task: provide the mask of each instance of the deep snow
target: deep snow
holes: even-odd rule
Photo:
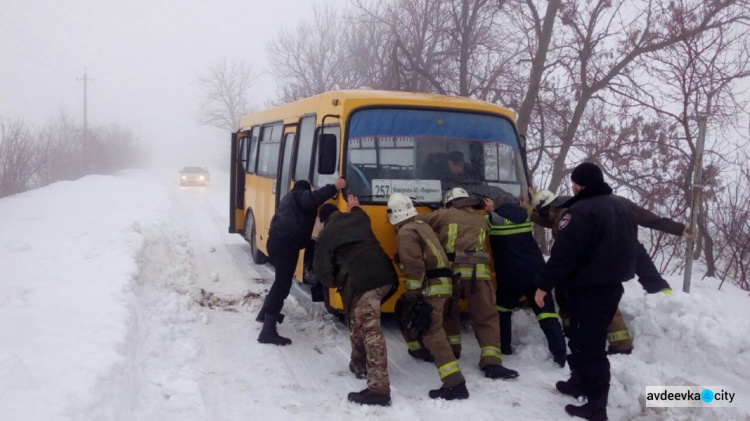
[[[461,402],[432,401],[426,397],[427,390],[440,386],[434,366],[411,359],[391,317],[384,320],[388,344],[393,403],[390,408],[370,408],[347,403],[345,393],[365,388],[365,382],[354,378],[347,370],[349,346],[347,331],[320,307],[296,293],[284,306],[288,318],[279,330],[295,341],[290,347],[262,346],[255,341],[261,325],[253,321],[263,294],[270,286],[273,268],[251,264],[247,246],[238,235],[227,233],[227,175],[213,169],[209,187],[179,188],[173,171],[127,171],[114,176],[90,176],[74,182],[63,182],[0,200],[0,420],[71,420],[410,419],[489,419],[501,417],[535,419],[570,419],[561,408],[572,400],[554,391],[554,382],[566,378],[568,371],[553,365],[533,315],[526,309],[514,313],[514,355],[505,357],[504,363],[522,374],[516,381],[493,381],[483,378],[477,366],[478,350],[469,326],[463,331],[465,350],[459,362],[466,376],[472,398]],[[726,284],[719,292],[716,279],[701,280],[695,272],[692,294],[680,293],[681,277],[668,278],[675,290],[674,295],[646,295],[635,281],[628,282],[621,306],[635,340],[634,354],[611,357],[613,377],[608,414],[613,419],[750,419],[750,349],[748,293]],[[725,386],[738,394],[734,408],[700,408],[644,409],[642,399],[646,385],[688,384]]]

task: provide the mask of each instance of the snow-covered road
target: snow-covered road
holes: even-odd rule
[[[554,392],[554,383],[567,377],[568,370],[557,367],[550,359],[534,317],[527,311],[516,312],[514,319],[514,355],[505,357],[505,364],[522,374],[516,381],[485,380],[477,366],[478,349],[469,326],[463,333],[465,348],[460,361],[472,398],[458,403],[427,399],[427,391],[440,385],[434,366],[411,358],[391,316],[385,318],[393,403],[388,409],[363,407],[346,402],[346,393],[366,387],[348,371],[349,345],[347,331],[317,303],[310,303],[300,290],[287,300],[280,332],[295,342],[286,348],[258,344],[256,338],[261,326],[253,320],[273,277],[273,267],[252,265],[247,244],[236,234],[227,234],[227,175],[214,170],[210,187],[180,188],[171,171],[128,171],[113,177],[88,177],[0,200],[0,392],[0,420],[45,420],[68,419],[103,420],[392,419],[492,419],[500,417],[535,419],[569,419],[562,408],[573,400]],[[727,285],[717,292],[713,279],[694,283],[693,294],[644,296],[636,282],[628,282],[621,306],[635,338],[634,355],[611,357],[613,374],[609,411],[611,419],[750,418],[750,386],[744,378],[750,370],[750,336],[745,322],[750,314],[747,294]],[[644,410],[639,399],[647,385],[675,384],[684,380],[701,385],[721,385],[738,391],[738,404],[735,408]]]

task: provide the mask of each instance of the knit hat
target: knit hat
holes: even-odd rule
[[[590,187],[605,184],[602,171],[601,171],[600,167],[593,163],[589,162],[584,162],[576,167],[571,174],[571,180],[578,185],[585,187]]]
[[[311,187],[308,181],[304,180],[299,180],[295,182],[293,187],[292,190],[303,190],[310,191]]]
[[[338,207],[336,205],[329,203],[325,203],[327,204],[322,205],[319,210],[319,218],[321,222],[325,224],[329,218],[332,213],[339,211]]]

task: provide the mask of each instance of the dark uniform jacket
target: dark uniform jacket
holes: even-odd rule
[[[276,237],[283,238],[290,246],[299,249],[305,248],[309,242],[314,228],[318,207],[337,193],[335,186],[327,185],[317,191],[303,190],[292,190],[282,198],[270,225],[269,238]]]
[[[387,285],[392,285],[395,289],[398,284],[398,276],[390,258],[382,249],[370,226],[370,217],[361,209],[356,207],[349,213],[336,212],[331,215],[317,238],[313,268],[322,285],[329,288],[335,288],[342,296],[345,314],[349,314],[351,307],[363,293]]]
[[[659,216],[626,198],[621,196],[613,195],[613,197],[625,204],[636,216],[638,225],[644,227],[656,230],[678,236],[682,236],[686,226],[669,218]],[[557,226],[564,210],[563,207],[549,206],[541,213],[537,211],[532,213],[531,218],[532,222],[553,230],[553,237],[557,237]]]
[[[533,285],[534,279],[544,266],[545,262],[540,249],[532,234],[532,228],[526,210],[518,204],[507,203],[502,205],[490,214],[489,229],[489,236],[498,284],[508,285],[516,289],[523,289]]]
[[[536,282],[539,288],[548,292],[556,286],[567,287],[582,287],[621,283],[631,279],[635,273],[636,256],[638,243],[636,218],[632,211],[621,201],[614,198],[611,188],[605,184],[598,188],[590,186],[586,188],[567,202],[564,206],[567,210],[560,220],[557,238],[553,246],[549,260]]]
[[[618,200],[625,204],[636,216],[638,225],[663,232],[678,236],[682,236],[686,227],[684,224],[675,221],[669,218],[659,216],[644,208],[639,206],[627,198],[620,196],[613,196]]]
[[[407,223],[400,227],[396,236],[398,254],[405,277],[405,289],[410,290],[424,290],[424,296],[450,296],[452,292],[452,284],[450,266],[450,262],[435,233],[429,225],[422,221],[415,220]]]

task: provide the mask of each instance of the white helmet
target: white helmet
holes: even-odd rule
[[[455,187],[446,192],[443,203],[446,205],[450,202],[456,199],[463,198],[469,198],[471,197],[468,192],[464,189],[459,187]]]
[[[401,193],[393,193],[389,198],[387,205],[387,214],[390,223],[394,225],[413,217],[417,215],[417,211],[411,199],[407,196]]]
[[[531,203],[533,209],[537,211],[549,205],[557,198],[556,194],[548,190],[543,190],[534,194]]]

